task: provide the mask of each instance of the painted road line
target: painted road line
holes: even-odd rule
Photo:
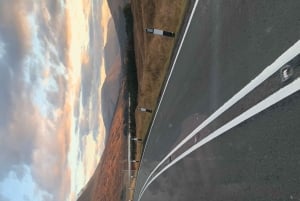
[[[128,110],[128,133],[127,137],[128,143],[128,159],[127,157],[128,163],[128,177],[129,187],[131,183],[131,94],[129,93]]]
[[[300,54],[300,40],[299,40],[279,57],[270,65],[263,70],[260,74],[251,81],[243,88],[225,103],[217,110],[211,115],[195,129],[185,138],[172,150],[168,153],[156,167],[151,172],[142,188],[143,189],[151,177],[154,173],[163,163],[169,159],[169,157],[181,147],[195,135],[218,117],[236,103],[244,97],[263,82],[267,79],[277,71],[285,64],[293,58]]]
[[[213,132],[203,139],[196,144],[191,147],[176,158],[159,172],[150,180],[142,191],[138,200],[139,201],[147,187],[159,176],[165,171],[183,158],[185,157],[197,149],[223,134],[229,130],[240,124],[250,118],[282,100],[291,95],[299,91],[300,89],[300,78],[297,78],[297,79],[288,85],[282,88],[268,97],[249,109],[232,120],[215,131]]]
[[[185,39],[191,23],[193,17],[197,6],[199,1],[200,0],[196,0],[193,7],[191,14],[190,14],[188,22],[181,41],[179,45],[178,52],[177,50],[176,55],[175,57],[169,74],[163,90],[160,100],[158,105],[149,131],[149,135],[148,138],[149,139],[153,126],[154,123],[162,101],[167,87],[172,74],[176,63],[180,52],[183,45],[183,43]],[[145,146],[144,150],[146,149],[148,142],[148,140],[147,140],[145,144]],[[144,152],[142,154],[141,163],[143,160]],[[142,163],[141,164],[142,166]]]

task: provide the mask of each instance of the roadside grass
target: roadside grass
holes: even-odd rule
[[[169,69],[172,52],[175,46],[178,35],[175,39],[173,38],[163,37],[145,33],[145,28],[157,28],[178,33],[182,24],[186,11],[188,7],[189,1],[175,0],[145,0],[141,1],[137,0],[131,0],[134,23],[134,46],[137,70],[138,84],[138,89],[137,106],[151,109],[155,111],[159,100],[162,87]],[[146,139],[147,132],[154,114],[155,113],[144,113],[136,110],[135,114],[136,124],[136,134],[138,138]],[[139,160],[142,154],[143,148],[143,143],[137,147],[135,158]]]
[[[134,53],[138,85],[137,92],[137,102],[135,103],[137,107],[144,107],[152,110],[154,113],[147,113],[136,110],[135,113],[135,129],[134,136],[143,139],[144,143],[136,143],[132,149],[132,158],[140,162],[143,151],[145,141],[147,138],[147,134],[162,91],[162,87],[164,83],[169,70],[170,62],[174,48],[178,39],[179,32],[183,22],[186,12],[189,7],[190,0],[181,1],[183,0],[131,0],[131,9],[133,17],[133,35]],[[172,38],[157,36],[145,33],[145,28],[156,28],[177,33],[176,34],[176,38]],[[136,182],[137,171],[135,171],[134,176],[130,183],[130,188],[134,190]],[[133,196],[134,191],[129,191],[126,197],[130,200],[133,200]],[[134,163],[132,166],[132,170],[139,170],[139,163]]]

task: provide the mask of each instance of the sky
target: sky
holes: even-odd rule
[[[104,148],[106,134],[101,111],[101,88],[105,78],[103,49],[106,43],[108,22],[111,18],[109,9],[106,0],[0,0],[0,7],[0,167],[0,201],[45,201],[60,200],[73,201],[92,175],[99,161]]]

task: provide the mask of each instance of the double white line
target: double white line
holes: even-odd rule
[[[227,131],[243,122],[264,110],[277,103],[287,97],[295,93],[300,90],[300,78],[298,78],[290,84],[271,95],[245,112],[240,115],[221,127],[207,136],[196,144],[191,147],[176,158],[170,163],[161,170],[153,177],[151,179],[144,187],[141,192],[139,200],[148,186],[159,176],[165,171],[176,163],[180,160],[200,147],[211,141],[219,136],[223,134]]]
[[[214,120],[249,93],[276,72],[284,65],[299,54],[300,54],[300,41],[298,41],[279,57],[274,63],[267,67],[254,79],[211,115],[185,138],[172,150],[166,155],[163,159],[151,172],[143,186],[139,195],[138,201],[142,198],[141,197],[148,186],[161,174],[173,165],[186,156],[198,148],[209,142],[219,136],[225,132],[241,123],[278,102],[287,97],[300,90],[300,80],[297,79],[285,87],[279,90],[243,113],[209,135],[180,155],[176,158],[170,163],[161,170],[154,176],[153,175],[164,162],[175,152],[184,144],[205,127]]]

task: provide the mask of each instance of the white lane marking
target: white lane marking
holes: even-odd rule
[[[209,124],[223,113],[249,93],[263,82],[282,67],[285,64],[300,53],[300,40],[298,40],[295,44],[286,51],[279,57],[270,65],[263,70],[259,75],[252,80],[243,88],[231,98],[217,110],[203,122],[195,129],[185,138],[172,150],[165,156],[162,160],[152,171],[148,177],[142,188],[142,191],[146,184],[154,173],[166,160],[168,160],[171,155],[181,147],[188,141],[196,134]]]
[[[128,172],[129,170],[128,175],[128,181],[130,184],[131,178],[131,161],[130,163],[131,159],[131,139],[130,141],[131,135],[129,131],[128,136],[128,159],[127,157],[128,163]]]
[[[129,185],[130,187],[131,179],[131,125],[130,127],[131,123],[131,97],[129,92],[128,110],[128,140],[127,138],[128,142],[128,159],[127,157],[128,163],[128,179]]]
[[[287,97],[295,93],[300,90],[300,78],[298,78],[290,84],[279,90],[246,111],[240,115],[210,134],[199,142],[191,147],[176,158],[153,177],[147,184],[141,193],[139,199],[138,198],[139,201],[144,192],[151,183],[159,176],[165,171],[176,163],[183,158],[197,149],[213,140],[214,139],[223,134],[227,131],[243,122],[264,110],[277,103]]]
[[[173,63],[168,77],[162,94],[156,111],[150,128],[149,133],[148,139],[149,139],[153,126],[154,123],[157,116],[157,113],[159,109],[165,93],[167,87],[172,74],[176,63],[180,52],[184,41],[186,37],[188,29],[189,29],[191,22],[195,12],[196,8],[198,4],[199,0],[196,0],[190,16],[189,15],[189,19],[181,41],[177,52]],[[147,144],[148,144],[148,140],[147,139],[144,150],[146,150]],[[143,152],[141,161],[143,161],[144,152]]]

